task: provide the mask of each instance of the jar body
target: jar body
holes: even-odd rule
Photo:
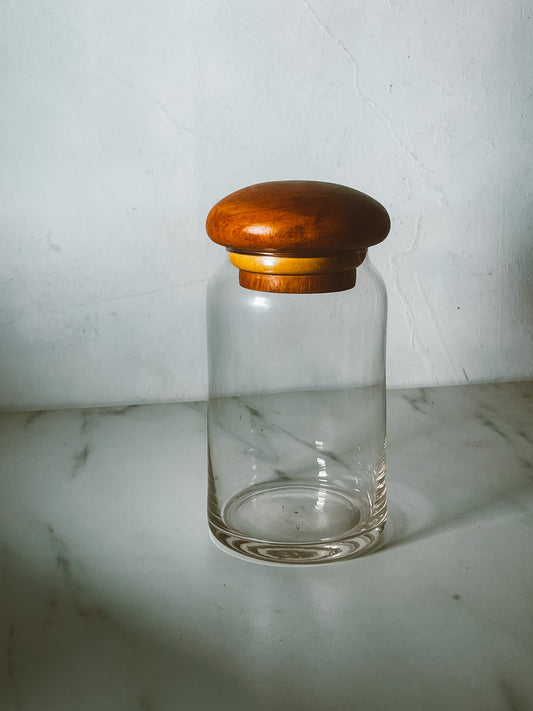
[[[386,522],[385,463],[385,366],[386,288],[367,258],[358,269],[354,288],[334,293],[293,294],[256,291],[239,286],[238,270],[227,262],[209,282],[207,310],[209,369],[208,436],[208,521],[214,539],[238,553],[269,562],[310,563],[353,557],[377,546]]]

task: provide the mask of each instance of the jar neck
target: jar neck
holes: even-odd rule
[[[242,287],[257,291],[291,293],[320,293],[341,291],[353,288],[356,281],[356,268],[362,264],[366,256],[366,250],[323,256],[297,256],[289,254],[276,254],[248,253],[228,250],[230,262],[239,269],[239,282]]]

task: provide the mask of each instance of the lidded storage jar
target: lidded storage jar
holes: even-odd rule
[[[337,184],[303,181],[261,183],[232,193],[212,207],[206,222],[209,238],[227,248],[229,259],[209,283],[207,310],[209,367],[208,440],[209,475],[208,492],[208,524],[215,539],[233,551],[261,560],[299,564],[330,561],[358,555],[377,547],[386,522],[385,459],[385,360],[386,292],[382,279],[369,262],[367,248],[385,239],[391,225],[386,211],[377,201],[359,191]]]

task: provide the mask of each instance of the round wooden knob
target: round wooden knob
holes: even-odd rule
[[[309,181],[281,181],[258,184],[237,191],[220,200],[211,210],[207,218],[206,229],[211,240],[226,247],[230,253],[230,259],[239,269],[239,279],[242,286],[262,291],[274,291],[296,293],[311,293],[349,289],[355,284],[356,268],[364,260],[367,248],[382,241],[388,234],[390,227],[389,217],[383,206],[367,195],[351,188],[337,184]]]

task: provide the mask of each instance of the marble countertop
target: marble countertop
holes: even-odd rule
[[[443,710],[524,711],[533,707],[533,382],[390,391],[389,396],[388,488],[393,528],[386,548],[360,559],[303,568],[260,565],[223,554],[209,539],[205,512],[206,484],[205,405],[201,403],[9,414],[1,415],[0,448],[0,710],[9,711],[153,711],[181,709],[323,711]]]

